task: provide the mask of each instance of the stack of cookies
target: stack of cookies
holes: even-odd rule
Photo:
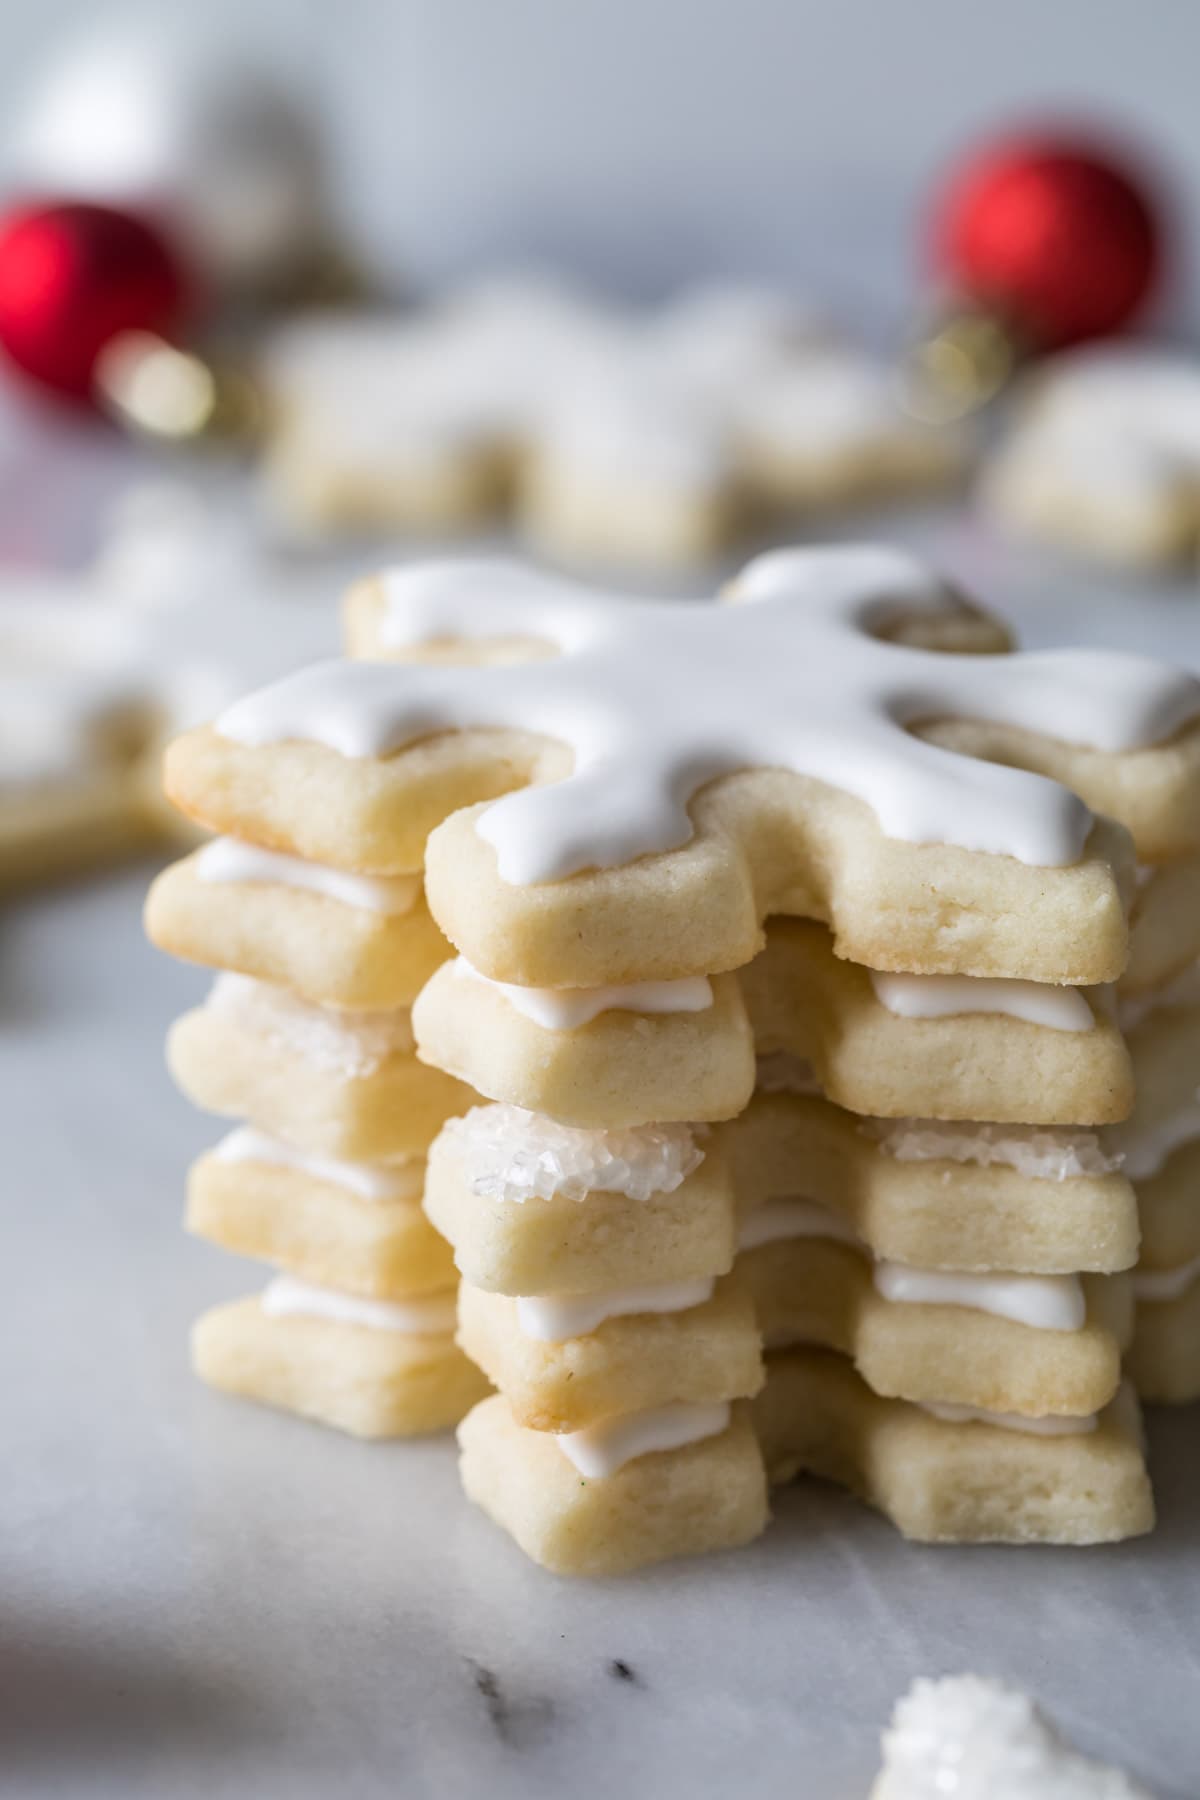
[[[454,1342],[456,1273],[447,1247],[421,1211],[425,1152],[444,1119],[470,1102],[458,1083],[419,1063],[414,1053],[410,1002],[448,950],[424,904],[420,872],[370,877],[281,854],[243,837],[218,837],[159,876],[147,901],[147,928],[156,945],[220,971],[205,1003],[176,1022],[169,1040],[169,1062],[180,1087],[200,1108],[241,1121],[189,1174],[187,1220],[190,1230],[225,1249],[270,1263],[278,1272],[261,1293],[214,1309],[198,1322],[194,1336],[195,1366],[208,1382],[365,1437],[405,1436],[449,1428],[487,1386]]]
[[[500,1390],[462,1424],[463,1473],[468,1490],[534,1556],[559,1570],[625,1569],[664,1555],[743,1542],[764,1520],[763,1468],[846,1480],[920,1538],[1095,1542],[1145,1530],[1152,1520],[1134,1394],[1120,1385],[1139,1237],[1133,1193],[1111,1133],[1135,1103],[1134,1141],[1177,1115],[1162,1060],[1121,1037],[1110,989],[1129,958],[1135,842],[1162,873],[1143,882],[1131,970],[1152,965],[1176,873],[1200,847],[1200,683],[1140,659],[1091,652],[995,655],[1005,632],[908,556],[867,547],[785,552],[759,558],[720,606],[618,600],[501,563],[411,568],[362,584],[348,602],[350,647],[387,661],[322,664],[250,696],[168,756],[168,792],[193,818],[317,867],[323,883],[411,877],[423,857],[431,917],[459,958],[437,970],[403,1027],[443,1087],[422,1112],[421,1143],[394,1141],[397,1106],[375,1131],[315,1144],[305,1134],[334,1108],[327,1085],[231,1076],[238,1065],[227,1036],[218,1046],[176,1032],[174,1062],[204,1104],[238,1108],[264,1127],[319,1154],[376,1160],[422,1149],[437,1116],[454,1118],[429,1153],[425,1204],[463,1274],[458,1340]],[[156,922],[156,935],[204,959],[292,990],[285,1003],[328,1025],[331,1007],[373,1007],[380,992],[339,985],[326,967],[344,961],[329,913],[309,940],[311,964],[276,912],[258,965],[244,951],[247,887],[204,948]]]

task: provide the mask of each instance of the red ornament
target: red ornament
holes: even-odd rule
[[[1053,349],[1120,330],[1146,302],[1161,268],[1162,234],[1156,207],[1140,181],[1112,153],[1091,142],[1059,135],[1011,137],[988,145],[954,175],[935,202],[932,219],[932,249],[938,269],[971,298],[1003,313],[1040,349]]]
[[[43,386],[78,399],[91,398],[93,372],[99,354],[112,339],[124,331],[145,331],[170,338],[177,335],[191,299],[182,272],[156,233],[137,217],[100,205],[73,203],[29,206],[12,211],[0,221],[0,342],[15,365]]]

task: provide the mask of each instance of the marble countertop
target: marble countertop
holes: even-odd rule
[[[1087,1750],[1128,1765],[1161,1796],[1194,1796],[1200,1760],[1200,1437],[1195,1410],[1154,1417],[1149,1433],[1162,1525],[1151,1540],[1097,1551],[917,1548],[842,1493],[808,1482],[778,1496],[772,1529],[754,1548],[605,1584],[564,1582],[541,1573],[459,1495],[451,1442],[371,1447],[205,1392],[187,1372],[187,1324],[208,1303],[255,1287],[254,1269],[183,1237],[179,1225],[185,1164],[220,1132],[171,1090],[160,1054],[166,1024],[204,990],[205,977],[153,953],[140,936],[139,905],[149,870],[136,868],[18,901],[0,912],[0,1112],[5,1150],[0,1300],[4,1474],[0,1498],[0,1793],[104,1800],[488,1795],[488,1800],[753,1795],[758,1800],[862,1800],[877,1762],[877,1736],[894,1700],[916,1674],[977,1670],[1029,1686]],[[1200,586],[1143,594],[1011,555],[954,516],[904,522],[901,532],[1016,615],[1030,640],[1090,639],[1167,652],[1200,667]]]

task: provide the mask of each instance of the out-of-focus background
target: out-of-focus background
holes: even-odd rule
[[[364,1447],[206,1393],[186,1365],[189,1320],[253,1278],[179,1229],[185,1168],[217,1132],[170,1087],[161,1059],[167,1022],[200,999],[211,976],[152,951],[139,921],[150,873],[194,841],[156,793],[161,742],[249,687],[338,646],[337,597],[365,569],[446,547],[521,553],[609,586],[708,595],[742,559],[770,543],[875,536],[908,544],[1014,620],[1027,643],[1112,643],[1200,666],[1200,11],[1188,0],[908,0],[210,0],[120,11],[80,0],[0,0],[0,1351],[0,1435],[8,1453],[0,1519],[0,1788],[25,1800],[216,1800],[220,1796],[695,1795],[862,1800],[890,1704],[914,1676],[972,1666],[1033,1687],[1075,1736],[1177,1800],[1196,1793],[1197,1447],[1188,1409],[1159,1412],[1151,1427],[1160,1530],[1102,1553],[925,1550],[813,1483],[784,1494],[768,1539],[737,1556],[602,1587],[542,1580],[461,1501],[449,1442]],[[1102,165],[1054,161],[1065,141]]]
[[[356,250],[397,281],[441,282],[498,257],[560,255],[578,270],[645,295],[728,264],[777,279],[820,279],[848,298],[894,316],[917,276],[913,222],[934,175],[982,130],[1030,117],[1085,116],[1143,136],[1176,176],[1180,203],[1194,233],[1200,225],[1200,142],[1194,91],[1195,13],[1186,0],[1161,0],[1150,12],[1134,0],[969,7],[943,0],[888,7],[865,0],[745,0],[726,5],[677,0],[516,0],[492,7],[479,0],[307,0],[212,0],[203,8],[164,4],[147,15],[176,26],[202,17],[228,50],[243,45],[295,82],[327,131],[334,194]],[[4,4],[0,105],[8,117],[23,104],[33,72],[75,33],[93,36],[105,21],[79,0],[30,5]]]

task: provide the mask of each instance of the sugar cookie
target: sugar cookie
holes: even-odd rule
[[[210,1385],[287,1410],[362,1438],[406,1437],[440,1431],[454,1425],[488,1389],[483,1376],[456,1347],[450,1329],[421,1329],[421,1307],[434,1314],[427,1299],[408,1308],[409,1323],[355,1323],[303,1309],[313,1298],[313,1290],[272,1284],[263,1295],[222,1305],[205,1314],[195,1326],[191,1348],[197,1373]],[[278,1298],[297,1303],[277,1310]],[[439,1324],[447,1302],[439,1296]]]
[[[1133,1395],[1123,1387],[1091,1428],[1063,1435],[1044,1435],[980,1421],[939,1419],[914,1404],[876,1397],[843,1357],[827,1351],[794,1348],[770,1356],[766,1383],[752,1410],[772,1481],[784,1482],[803,1470],[843,1484],[887,1516],[905,1536],[920,1542],[1097,1544],[1149,1532],[1154,1522],[1153,1502],[1142,1457],[1140,1423]]]

